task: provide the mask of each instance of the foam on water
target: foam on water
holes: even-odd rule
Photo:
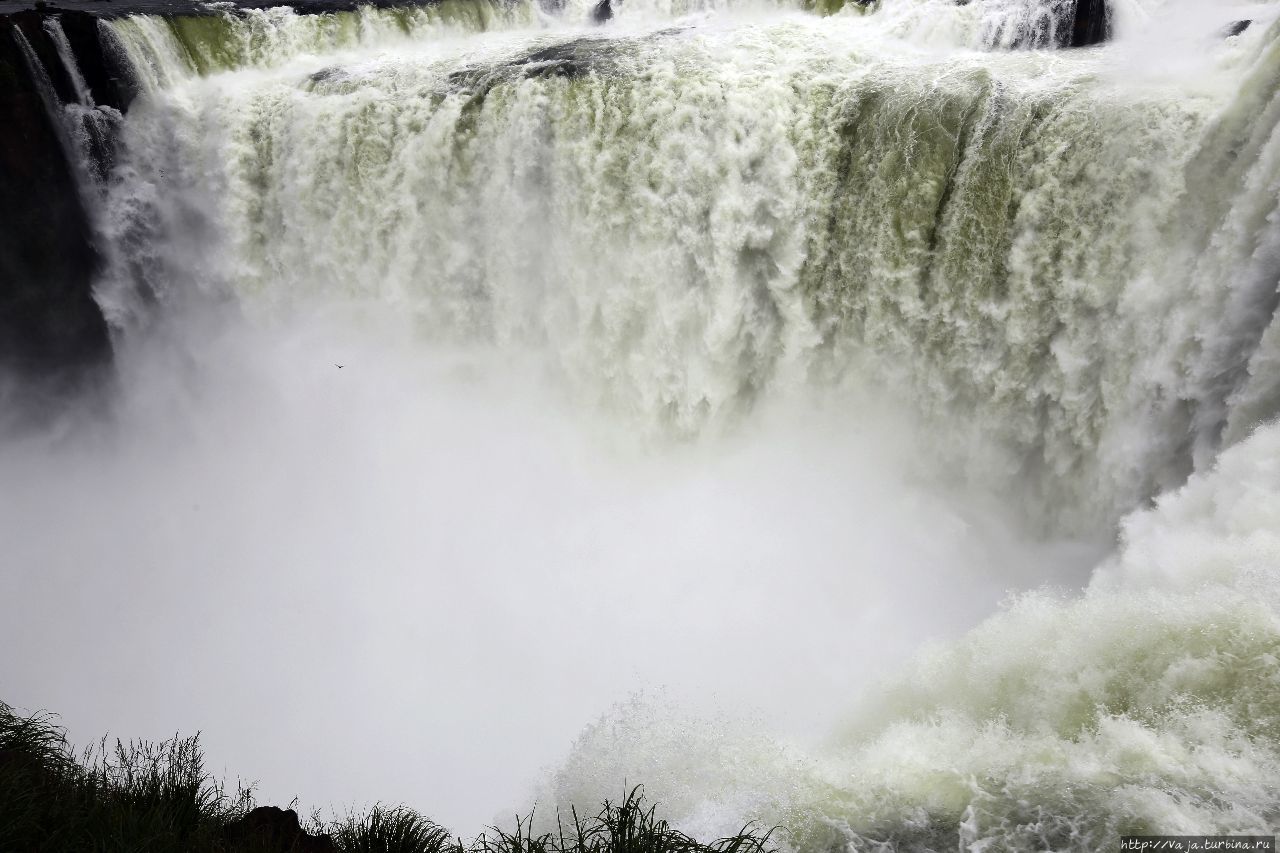
[[[799,849],[883,849],[985,849],[1115,849],[1120,834],[1271,834],[1280,820],[1280,704],[1280,587],[1275,570],[1280,553],[1280,429],[1269,426],[1224,455],[1214,470],[1124,521],[1122,546],[1079,598],[1038,592],[1019,596],[959,642],[935,648],[844,723],[841,734],[817,749],[798,749],[722,721],[684,718],[660,703],[621,707],[588,732],[543,795],[561,806],[615,795],[619,773],[641,771],[653,793],[687,825],[705,832],[731,832],[734,819],[750,815],[784,826]]]

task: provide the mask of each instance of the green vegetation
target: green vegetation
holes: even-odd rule
[[[556,820],[556,832],[535,833],[532,816],[518,819],[511,832],[496,827],[469,843],[453,838],[446,830],[409,808],[375,806],[366,813],[327,823],[317,813],[301,823],[293,811],[256,807],[251,789],[238,787],[233,793],[205,771],[198,736],[151,743],[101,742],[77,755],[53,717],[47,714],[23,716],[0,702],[0,853],[774,853],[769,834],[746,826],[738,835],[703,844],[668,825],[644,799],[641,788],[633,788],[619,804],[606,801],[597,815],[584,819],[574,810]]]

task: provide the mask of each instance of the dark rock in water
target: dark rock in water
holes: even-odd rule
[[[600,0],[593,9],[591,15],[593,21],[597,24],[602,24],[613,18],[613,12],[611,4],[611,0]]]
[[[310,74],[308,79],[314,84],[326,84],[339,82],[348,78],[349,76],[345,69],[337,66],[330,66]]]
[[[230,846],[263,851],[278,851],[290,853],[340,853],[339,848],[328,835],[312,835],[303,830],[296,812],[268,806],[255,808],[244,817],[230,824],[225,831],[226,840]]]
[[[609,44],[608,40],[597,38],[579,38],[534,51],[516,60],[512,65],[520,67],[526,77],[577,77],[586,73],[601,57],[604,50]]]
[[[576,78],[593,72],[606,73],[619,52],[625,51],[634,40],[587,36],[570,39],[514,56],[497,63],[473,66],[451,72],[447,78],[449,92],[467,92],[478,101],[484,99],[493,87],[507,81],[524,79],[561,78]],[[665,38],[681,31],[678,27],[653,33],[645,39]]]
[[[1240,20],[1232,22],[1218,32],[1224,38],[1229,38],[1240,34],[1249,28],[1252,23],[1252,20]]]
[[[74,164],[68,154],[57,101],[71,85],[57,59],[56,49],[44,28],[41,14],[22,13],[0,22],[0,138],[0,372],[25,384],[63,386],[109,359],[110,347],[105,320],[91,293],[100,258],[94,247],[91,225]],[[36,62],[25,51],[29,44]]]
[[[1069,42],[1064,46],[1077,47],[1089,46],[1106,41],[1110,35],[1109,11],[1105,0],[1076,0],[1074,19]]]
[[[562,77],[571,78],[581,76],[608,62],[610,49],[618,47],[618,41],[600,37],[581,37],[554,44],[514,57],[499,64],[468,68],[452,72],[448,78],[451,90],[467,90],[482,97],[493,86],[505,79]]]

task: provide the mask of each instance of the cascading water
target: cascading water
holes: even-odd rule
[[[68,155],[85,175],[81,177],[97,189],[105,185],[110,171],[113,157],[113,139],[123,118],[120,111],[110,106],[97,104],[79,68],[75,55],[59,20],[55,16],[45,20],[44,27],[55,45],[59,58],[72,85],[75,97],[73,101],[62,106],[64,124],[67,128],[71,144]],[[91,201],[88,208],[95,212],[99,206]]]
[[[20,28],[14,28],[12,32],[25,57],[46,109],[54,119],[62,148],[73,170],[87,208],[92,211],[97,210],[96,197],[105,183],[111,163],[112,138],[123,116],[114,107],[96,104],[80,70],[70,44],[57,17],[46,18],[43,26],[54,45],[74,94],[73,100],[64,104],[58,96],[49,74]]]
[[[103,24],[135,72],[141,93],[121,124],[101,222],[109,264],[97,291],[121,351],[120,451],[64,476],[90,497],[144,459],[149,493],[120,515],[125,526],[175,513],[125,552],[144,567],[193,550],[185,580],[227,608],[258,594],[280,604],[310,582],[337,590],[308,597],[286,634],[341,619],[338,600],[424,649],[448,648],[458,634],[485,636],[406,689],[437,729],[476,730],[425,692],[464,683],[481,705],[505,695],[472,674],[560,658],[570,670],[538,669],[547,707],[528,699],[528,733],[635,685],[706,683],[737,711],[757,700],[729,685],[753,681],[765,713],[795,727],[830,726],[833,706],[864,705],[821,745],[786,743],[756,726],[702,722],[637,701],[593,726],[541,788],[543,803],[591,803],[639,780],[686,826],[729,831],[746,818],[781,823],[798,849],[1108,849],[1123,832],[1272,832],[1280,822],[1280,482],[1275,478],[1280,230],[1280,6],[1270,2],[1208,11],[1182,3],[1114,2],[1110,44],[1063,52],[1074,2],[888,0],[822,17],[784,3],[614,1],[604,26],[596,2],[543,6],[451,1],[421,8],[302,16],[283,9],[179,17],[127,16]],[[415,668],[344,632],[316,642],[371,694]],[[1123,542],[1079,594],[1031,591],[957,641],[1003,590],[1072,583],[1119,519]],[[432,740],[429,760],[494,785],[472,766],[510,753],[459,756]],[[880,690],[868,687],[925,639],[948,639]],[[57,590],[83,552],[24,550],[61,567],[39,582]],[[484,601],[505,627],[435,611]],[[388,754],[338,775],[398,779]],[[301,709],[298,735],[343,740]],[[554,750],[521,756],[523,778],[557,758]],[[290,680],[270,701],[295,708],[306,690]],[[5,471],[30,478],[42,463],[5,457]],[[412,725],[395,712],[359,709],[401,732]],[[208,500],[229,520],[214,526],[195,517]],[[51,485],[35,504],[68,497]]]
[[[435,334],[545,345],[574,390],[591,404],[687,435],[736,416],[773,385],[874,374],[941,422],[966,413],[955,432],[995,437],[1008,454],[997,466],[1030,480],[1059,521],[1106,519],[1182,479],[1227,437],[1235,439],[1275,410],[1274,393],[1250,379],[1276,280],[1274,119],[1263,102],[1280,82],[1266,25],[1230,46],[1203,42],[1222,56],[1201,72],[1229,93],[1184,92],[1175,80],[1123,86],[1106,52],[932,53],[894,39],[921,4],[825,19],[791,14],[734,28],[713,17],[679,26],[615,23],[612,31],[413,40],[450,15],[373,12],[320,22],[282,12],[201,21],[209,40],[165,21],[128,19],[113,25],[153,88],[187,77],[171,94],[140,104],[124,135],[133,158],[116,193],[118,242],[155,245],[132,233],[199,216],[218,233],[199,269],[207,287],[238,291],[252,312],[337,294],[398,303]],[[209,67],[270,66],[364,41],[389,45],[375,54],[302,59],[277,71],[190,76]],[[952,10],[980,32],[1011,4]],[[153,291],[191,274],[188,268],[154,270]],[[137,192],[165,188],[163,205],[137,210]]]

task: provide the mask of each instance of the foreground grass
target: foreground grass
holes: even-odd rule
[[[640,788],[634,788],[618,803],[606,801],[595,816],[560,815],[554,832],[534,833],[532,817],[517,820],[510,830],[495,828],[466,844],[410,808],[376,806],[365,813],[326,823],[316,813],[302,823],[294,812],[256,805],[250,789],[229,790],[205,771],[198,736],[159,742],[102,742],[77,754],[54,719],[46,714],[24,716],[0,702],[0,853],[774,853],[769,834],[747,827],[734,836],[703,844],[668,825],[644,799]]]

